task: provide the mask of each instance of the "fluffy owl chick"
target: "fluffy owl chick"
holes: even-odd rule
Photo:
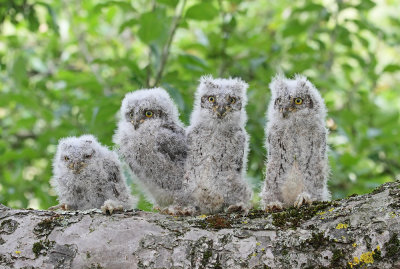
[[[185,130],[179,118],[178,110],[167,92],[161,88],[139,90],[126,94],[121,106],[121,117],[114,137],[114,141],[119,147],[119,153],[129,166],[138,179],[140,183],[155,206],[164,210],[176,204],[176,200],[183,195],[182,188],[184,169],[184,165],[187,154],[187,147],[185,135]]]
[[[79,137],[69,137],[61,139],[58,145],[57,152],[54,158],[53,167],[53,172],[54,176],[51,180],[51,184],[55,189],[58,195],[58,199],[60,203],[60,207],[64,209],[81,210],[96,208],[101,208],[104,213],[108,212],[112,213],[113,210],[132,209],[136,204],[137,200],[130,195],[130,190],[121,172],[120,163],[116,154],[100,144],[93,135],[84,135]]]
[[[187,130],[188,154],[186,165],[186,177],[188,188],[196,201],[196,205],[202,214],[214,213],[222,211],[241,211],[247,213],[250,207],[250,201],[252,194],[251,189],[245,179],[248,148],[248,136],[244,128],[247,119],[245,111],[245,106],[247,101],[246,92],[248,86],[245,82],[238,78],[220,79],[214,79],[210,76],[205,76],[200,79],[200,83],[196,92],[194,108],[191,118],[191,123]]]
[[[272,95],[268,110],[268,120],[266,128],[267,167],[266,179],[263,190],[260,195],[262,207],[267,210],[280,209],[292,206],[299,207],[303,204],[314,201],[329,200],[330,196],[327,186],[328,169],[327,146],[326,142],[327,136],[327,130],[325,126],[326,109],[324,101],[316,88],[305,77],[298,75],[293,79],[287,79],[281,75],[277,75],[270,84]]]

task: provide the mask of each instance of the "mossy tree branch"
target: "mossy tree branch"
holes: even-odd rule
[[[233,214],[221,214],[209,216],[189,217],[174,217],[135,210],[108,216],[101,214],[99,210],[70,212],[58,212],[31,210],[17,210],[0,206],[0,268],[252,268],[365,268],[400,268],[400,181],[385,184],[369,194],[331,202],[318,203],[298,209],[291,208],[282,212],[270,213],[259,211],[253,211],[246,217]]]

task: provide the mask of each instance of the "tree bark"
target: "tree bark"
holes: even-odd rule
[[[319,203],[297,209],[291,208],[280,212],[270,213],[254,210],[245,217],[233,214],[223,214],[193,217],[175,217],[135,210],[105,216],[98,210],[66,212],[57,212],[34,210],[16,210],[0,205],[0,268],[209,268],[400,268],[400,181],[384,184],[369,194],[336,201]]]

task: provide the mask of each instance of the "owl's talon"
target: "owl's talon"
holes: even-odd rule
[[[69,206],[66,204],[58,204],[60,205],[53,206],[48,208],[48,210],[52,211],[59,210],[59,209],[62,210],[67,211],[69,210]]]
[[[112,212],[119,211],[123,211],[123,206],[119,204],[114,201],[110,200],[106,200],[108,201],[105,201],[103,206],[101,208],[101,212],[102,210],[103,214],[110,215],[114,213]]]
[[[281,202],[273,202],[268,204],[267,204],[265,208],[265,211],[268,212],[275,212],[283,210],[283,206]]]
[[[243,204],[239,204],[237,205],[230,205],[226,210],[227,213],[245,213],[245,215],[248,211],[248,210]]]
[[[312,202],[310,195],[308,193],[304,193],[304,192],[300,194],[299,194],[295,201],[294,205],[296,208],[300,208],[302,205],[306,204],[310,205]]]

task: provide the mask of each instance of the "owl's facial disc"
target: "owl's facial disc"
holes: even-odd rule
[[[138,108],[135,112],[133,108],[126,116],[128,122],[129,121],[133,126],[136,131],[143,123],[144,123],[148,120],[153,119],[160,118],[164,115],[161,110],[155,109],[142,108]]]
[[[90,164],[93,157],[96,152],[90,145],[93,142],[88,143],[88,141],[86,141],[82,144],[78,146],[70,146],[69,149],[70,149],[67,154],[61,156],[61,160],[63,161],[66,168],[70,170],[75,174],[78,174],[82,172],[84,168],[88,166]]]
[[[222,105],[218,106],[215,106],[214,105],[213,110],[216,114],[219,119],[221,119],[225,117],[230,110],[231,112],[231,107],[229,106]]]
[[[310,101],[307,95],[307,104],[302,104],[304,103],[304,99],[300,97],[290,97],[289,95],[288,100],[282,100],[281,98],[277,98],[275,101],[275,108],[281,113],[283,118],[287,119],[290,115],[298,110],[303,109],[307,107],[312,109],[312,101]]]
[[[70,157],[66,156],[65,155],[64,160],[66,163],[67,168],[71,170],[74,174],[78,174],[87,166],[87,162],[83,160],[75,159],[71,159]],[[85,158],[87,158],[88,159],[92,157],[86,153]],[[91,157],[87,157],[87,156],[89,156]]]
[[[213,96],[215,95],[211,95],[209,96],[203,96],[201,99],[201,106],[204,108],[211,108],[212,110],[216,115],[218,119],[223,119],[227,114],[233,110],[234,110],[232,106],[238,106],[239,110],[241,108],[241,104],[234,105],[236,104],[238,99],[237,97],[221,95]]]

